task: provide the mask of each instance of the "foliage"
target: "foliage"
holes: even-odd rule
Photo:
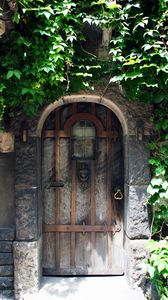
[[[81,57],[79,58],[78,52],[82,53],[83,51],[80,45],[83,40],[82,30],[83,26],[83,15],[87,8],[82,1],[74,1],[68,0],[62,1],[56,0],[52,1],[48,0],[28,1],[20,0],[14,14],[13,13],[12,19],[15,24],[15,30],[12,30],[5,38],[1,39],[1,49],[0,62],[1,66],[0,99],[0,119],[2,119],[5,111],[19,107],[25,112],[30,115],[35,115],[39,107],[46,101],[50,102],[54,100],[59,96],[76,89],[85,86],[86,79],[92,76],[92,70],[99,67],[95,57],[89,54],[85,55],[85,59]],[[88,0],[87,6],[90,4]]]
[[[118,17],[116,25],[112,17],[111,24],[115,33],[111,41],[111,53],[113,58],[114,66],[111,82],[121,82],[129,98],[136,99],[144,103],[152,104],[154,108],[153,120],[155,125],[155,135],[153,140],[149,146],[152,153],[152,157],[150,163],[152,167],[153,177],[148,188],[149,199],[148,204],[152,205],[153,211],[152,230],[151,235],[158,241],[151,240],[149,244],[149,251],[148,270],[150,279],[155,283],[161,300],[168,298],[167,279],[168,275],[168,240],[163,238],[167,235],[168,217],[168,123],[168,43],[167,45],[168,31],[167,19],[168,11],[168,0],[161,0],[159,1],[150,1],[151,7],[147,1],[131,1],[123,8],[118,7]]]
[[[75,91],[84,87],[91,88],[94,81],[100,79],[104,74],[110,77],[109,84],[120,82],[125,90],[129,99],[135,100],[153,105],[153,120],[155,127],[153,140],[149,144],[152,156],[150,160],[153,177],[148,188],[149,199],[148,203],[153,208],[152,237],[159,241],[151,241],[149,248],[151,255],[149,259],[149,270],[150,277],[156,284],[162,300],[167,296],[165,286],[167,277],[167,263],[165,245],[167,246],[167,239],[163,240],[167,234],[168,210],[168,111],[168,22],[168,0],[139,0],[117,1],[117,4],[112,1],[101,0],[97,1],[53,0],[19,0],[12,17],[16,28],[1,40],[0,62],[1,66],[0,97],[0,120],[6,112],[14,111],[18,107],[30,115],[34,115],[42,104],[55,100],[58,96]],[[84,36],[83,29],[86,22],[91,25],[103,28],[112,28],[112,38],[110,44],[110,58],[108,62],[99,61],[93,54],[89,53],[83,48]]]
[[[149,260],[148,268],[147,269],[151,279],[156,285],[157,286],[159,295],[161,300],[165,300],[168,299],[168,239],[164,239],[164,240],[157,241],[151,240],[148,244],[148,250],[149,250],[151,254]]]

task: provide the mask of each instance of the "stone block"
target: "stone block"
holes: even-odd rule
[[[11,253],[0,253],[0,265],[9,265],[13,264],[13,254]]]
[[[13,248],[12,247],[12,242],[6,241],[0,241],[0,253],[3,253],[10,252],[8,253],[12,252]]]
[[[131,186],[125,185],[125,229],[127,236],[131,239],[141,239],[148,238],[150,233],[150,221],[148,209],[147,205],[145,203],[147,199],[147,187],[146,185],[142,186]]]
[[[14,296],[14,290],[0,290],[0,299],[3,300],[14,300],[15,299]]]
[[[41,243],[41,239],[37,240],[39,241],[27,242],[14,242],[14,265],[15,287],[15,298],[16,300],[20,299],[24,299],[24,295],[30,293],[34,293],[38,291],[39,289],[42,271],[41,273],[41,251],[42,247]]]
[[[37,142],[36,138],[30,138],[30,136],[25,144],[21,143],[20,139],[16,139],[15,150],[15,184],[18,185],[24,184],[32,186],[36,186],[37,184]]]
[[[0,290],[13,289],[14,281],[13,277],[0,277]]]
[[[15,236],[15,228],[12,226],[0,226],[0,241],[10,241],[14,240]]]
[[[126,183],[132,185],[145,185],[149,184],[151,176],[150,171],[150,167],[148,162],[150,157],[150,153],[147,147],[147,142],[149,141],[137,141],[136,136],[130,136],[126,138],[125,139],[125,146],[127,151],[125,153],[125,162],[127,162],[126,167],[125,173],[126,175]]]
[[[14,290],[13,289],[11,290],[0,290],[0,299],[3,300],[14,300]]]
[[[3,266],[0,266],[0,277],[9,276],[13,276],[14,268],[13,270],[13,265],[7,265]]]
[[[38,193],[37,188],[33,187],[31,188],[21,188],[16,190],[16,236],[17,240],[36,240],[37,238],[38,233],[37,224],[38,220],[37,213],[37,209]]]
[[[135,289],[144,287],[144,283],[146,280],[146,275],[144,259],[146,258],[147,254],[146,243],[147,245],[147,240],[129,240],[127,237],[125,244],[125,268],[126,276],[130,286]]]

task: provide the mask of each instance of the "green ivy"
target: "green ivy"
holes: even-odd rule
[[[155,283],[158,289],[158,293],[160,297],[160,300],[167,300],[168,298],[168,239],[164,239],[164,240],[157,241],[151,240],[148,244],[148,249],[150,252],[150,256],[148,265],[147,270],[151,280]]]
[[[49,0],[27,1],[19,0],[17,9],[11,18],[15,24],[15,29],[8,34],[6,38],[1,39],[1,49],[0,62],[1,66],[0,103],[0,119],[3,118],[4,112],[19,108],[29,115],[35,115],[42,104],[53,101],[62,95],[68,92],[75,91],[88,85],[88,78],[92,78],[95,69],[100,68],[96,58],[90,54],[84,55],[81,44],[84,39],[82,32],[83,26],[83,20],[89,5],[89,0],[86,6],[82,1],[75,1],[67,0],[63,1],[55,0]]]
[[[152,179],[148,189],[149,198],[147,203],[153,208],[153,215],[151,237],[157,241],[152,240],[149,245],[150,256],[148,263],[148,270],[150,278],[155,282],[162,300],[168,297],[166,288],[168,267],[166,257],[168,212],[168,46],[167,42],[168,38],[168,0],[140,0],[116,1],[117,4],[112,1],[101,0],[97,1],[53,0],[18,0],[12,17],[15,28],[0,40],[1,47],[0,60],[1,70],[0,79],[0,120],[2,120],[5,113],[15,112],[18,108],[29,115],[35,115],[41,105],[54,101],[61,95],[77,91],[83,88],[93,88],[95,83],[107,74],[110,78],[109,83],[121,83],[129,99],[136,100],[142,103],[145,107],[145,103],[153,105],[153,114],[154,132],[153,139],[149,145],[151,152],[151,158],[149,162],[152,170]],[[112,38],[110,44],[110,58],[107,62],[99,61],[96,56],[88,52],[82,46],[85,39],[83,32],[85,22],[103,28],[112,28]]]

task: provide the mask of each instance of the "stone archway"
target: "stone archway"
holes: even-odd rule
[[[124,220],[125,241],[124,245],[125,249],[125,273],[131,285],[136,286],[140,285],[142,280],[142,272],[139,264],[145,255],[145,251],[144,246],[149,234],[149,220],[147,208],[143,205],[147,196],[146,189],[150,179],[150,171],[147,163],[149,155],[146,144],[150,135],[150,126],[148,118],[148,112],[145,113],[144,108],[138,104],[126,104],[123,99],[114,99],[110,93],[107,98],[95,95],[75,95],[62,97],[54,103],[47,106],[42,113],[38,120],[35,121],[35,125],[30,131],[29,139],[26,145],[21,145],[19,141],[16,150],[16,161],[22,160],[23,165],[18,164],[16,167],[17,177],[17,182],[15,187],[16,193],[16,240],[14,243],[15,284],[15,291],[16,299],[21,299],[22,295],[36,291],[39,287],[41,279],[41,261],[42,245],[41,241],[42,225],[41,185],[41,138],[43,126],[45,121],[51,112],[57,108],[69,103],[80,102],[85,102],[101,104],[110,109],[118,118],[122,127],[123,133],[125,173],[124,180],[125,197]],[[143,127],[139,128],[139,120],[143,121]],[[23,175],[24,163],[27,167],[25,169],[27,173]],[[24,153],[25,163],[22,150]]]
[[[123,135],[128,135],[128,130],[129,132],[128,126],[126,121],[126,117],[125,117],[123,112],[121,108],[118,106],[114,102],[107,98],[94,95],[73,95],[71,96],[66,96],[62,97],[57,101],[47,106],[44,110],[39,119],[36,133],[38,137],[41,137],[43,126],[45,121],[50,113],[57,108],[69,103],[78,102],[94,103],[101,104],[105,106],[115,113],[119,120],[121,124],[123,131]]]

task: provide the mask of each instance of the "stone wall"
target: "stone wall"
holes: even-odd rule
[[[14,183],[14,157],[13,153],[0,153],[0,299],[13,299],[14,295],[14,277],[13,272],[14,274],[13,257],[13,241],[15,238],[15,218]]]
[[[132,103],[127,100],[118,86],[111,86],[107,91],[107,86],[105,82],[104,85],[96,87],[94,92],[87,91],[83,91],[81,95],[69,96],[63,97],[58,101],[48,106],[43,113],[39,112],[39,117],[32,119],[26,118],[28,130],[28,137],[25,143],[21,142],[20,129],[25,118],[21,113],[14,119],[12,127],[15,134],[15,190],[16,212],[16,237],[14,245],[15,281],[15,295],[16,299],[22,299],[25,293],[37,291],[40,283],[41,273],[41,268],[40,270],[42,250],[41,242],[42,224],[42,208],[43,210],[41,191],[41,137],[43,125],[47,117],[53,110],[62,105],[74,102],[91,102],[101,104],[112,110],[118,118],[123,128],[124,142],[124,150],[125,156],[124,160],[125,178],[124,182],[125,186],[125,209],[125,222],[124,226],[125,236],[125,268],[128,279],[132,287],[140,286],[143,281],[143,273],[140,265],[145,255],[145,244],[149,234],[150,220],[147,207],[144,204],[147,198],[146,189],[150,179],[150,170],[148,164],[149,152],[147,149],[147,145],[152,129],[149,117],[151,113],[151,107],[144,108],[138,103]],[[136,135],[137,122],[140,118],[144,123],[143,139],[140,141]],[[102,97],[106,91],[106,98]],[[30,266],[28,263],[28,257],[30,261]]]
[[[13,256],[13,241],[15,237],[15,231],[13,227],[7,226],[0,226],[0,299],[13,299],[14,295],[14,275]]]
[[[15,223],[15,214],[14,193],[14,157],[13,153],[0,153],[0,226],[3,225],[14,225]]]
[[[41,270],[42,268],[42,259],[41,254],[42,242],[41,237],[38,241],[28,242],[24,242],[22,241],[18,242],[14,242],[14,260],[15,294],[15,300],[20,299],[24,299],[25,295],[27,294],[31,294],[35,293],[39,290],[42,274]]]

